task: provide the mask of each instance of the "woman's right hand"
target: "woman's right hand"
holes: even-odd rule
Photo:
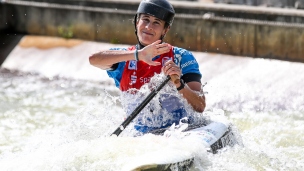
[[[153,43],[149,45],[138,51],[138,56],[139,60],[141,60],[145,62],[150,65],[154,66],[161,65],[161,63],[160,62],[152,61],[152,59],[156,56],[169,52],[171,47],[170,46],[169,44],[165,43],[161,43],[161,40],[158,40]]]

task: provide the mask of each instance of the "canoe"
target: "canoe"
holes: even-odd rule
[[[232,147],[237,144],[242,146],[241,138],[236,129],[233,125],[220,122],[214,121],[206,125],[200,125],[202,124],[194,125],[190,125],[183,131],[187,136],[196,135],[200,136],[206,143],[205,146],[209,147],[207,151],[214,154],[218,153],[222,149],[226,147]],[[193,157],[180,161],[178,161],[167,163],[153,163],[141,165],[134,167],[131,171],[169,171],[173,170],[184,171],[190,170],[192,166],[194,161]],[[168,136],[167,129],[160,129],[160,130],[149,132],[153,134]]]

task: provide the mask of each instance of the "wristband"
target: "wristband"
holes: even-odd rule
[[[138,55],[138,51],[136,47],[134,54],[135,60],[138,61],[139,61]]]
[[[182,90],[185,86],[184,82],[181,78],[180,80],[180,85],[181,83],[180,87],[177,88],[178,91]]]

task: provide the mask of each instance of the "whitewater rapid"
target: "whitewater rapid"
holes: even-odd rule
[[[200,65],[200,69],[203,75],[202,82],[207,83],[203,90],[206,92],[207,106],[206,112],[223,113],[239,130],[245,147],[229,148],[215,155],[207,152],[204,146],[200,146],[199,141],[191,139],[179,140],[175,137],[167,138],[151,135],[133,138],[129,137],[130,128],[124,131],[119,138],[109,136],[126,117],[119,98],[120,94],[105,72],[89,65],[88,56],[92,53],[115,46],[124,47],[129,45],[115,45],[97,42],[73,40],[63,40],[43,37],[43,40],[52,42],[45,46],[41,43],[28,43],[42,37],[35,37],[25,36],[10,54],[0,69],[0,146],[0,170],[114,170],[126,170],[139,163],[184,159],[190,156],[195,156],[195,166],[192,170],[304,170],[304,138],[304,74],[304,64],[277,60],[233,56],[198,52],[193,52]],[[57,41],[53,47],[49,45]]]

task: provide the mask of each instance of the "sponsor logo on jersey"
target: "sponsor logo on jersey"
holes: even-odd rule
[[[162,66],[164,66],[164,65],[168,60],[172,60],[172,58],[170,57],[163,57],[162,62]]]
[[[190,60],[192,61],[189,61],[181,65],[181,68],[188,67],[188,66],[198,63],[194,60]]]
[[[151,77],[140,77],[140,82],[144,84],[150,82]]]
[[[131,70],[136,70],[137,68],[137,62],[133,60],[129,62],[129,64],[128,69]]]
[[[130,80],[131,80],[130,85],[135,84],[137,79],[137,76],[135,75],[131,75]]]

